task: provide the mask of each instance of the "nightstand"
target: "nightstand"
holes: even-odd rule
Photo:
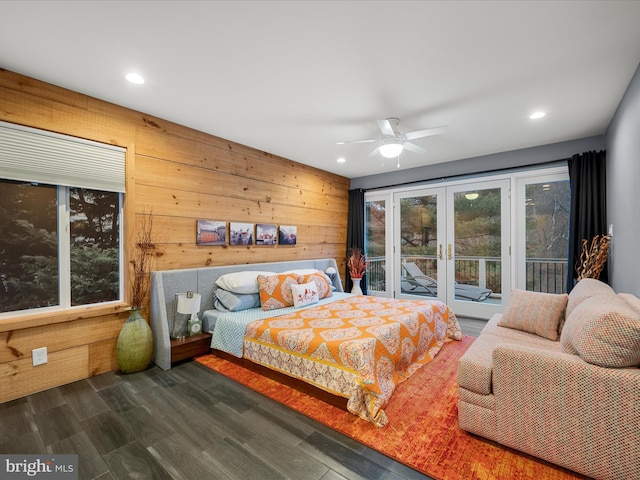
[[[210,353],[211,335],[210,333],[202,333],[200,334],[192,335],[187,337],[183,340],[176,340],[172,339],[170,342],[171,354],[171,363],[173,363],[199,355]]]

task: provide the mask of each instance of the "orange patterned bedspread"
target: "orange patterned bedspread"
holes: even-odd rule
[[[244,342],[244,356],[253,361],[306,381],[322,389],[347,398],[349,411],[378,426],[383,426],[388,422],[384,409],[397,385],[411,376],[418,368],[432,360],[449,339],[460,340],[462,336],[458,322],[453,312],[443,302],[427,300],[403,300],[359,295],[324,305],[254,322],[248,325]]]

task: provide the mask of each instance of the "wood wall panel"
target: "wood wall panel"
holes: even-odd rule
[[[89,344],[88,374],[91,376],[97,375],[119,369],[115,357],[117,338],[112,338],[107,340],[96,343]]]
[[[331,257],[336,259],[344,276],[349,179],[342,177],[161,119],[0,69],[0,120],[127,147],[127,193],[125,199],[125,251],[129,252],[143,213],[153,212],[155,241],[161,254],[155,265],[155,269],[173,269]],[[82,378],[116,369],[115,343],[126,314],[120,313],[125,305],[118,305],[115,309],[89,308],[81,316],[71,311],[50,316],[37,314],[0,320],[0,402]],[[296,246],[196,246],[196,223],[199,219],[298,226],[298,242]],[[48,347],[50,361],[46,366],[31,367],[31,349]]]
[[[296,205],[312,207],[318,209],[337,208],[346,209],[342,196],[334,195],[323,192],[325,186],[318,178],[312,178],[304,187],[275,184],[265,185],[264,181],[221,172],[220,171],[141,156],[137,156],[136,161],[137,168],[146,174],[137,184],[167,188],[180,189],[184,185],[190,192],[270,203],[276,205]]]
[[[0,332],[0,363],[11,361],[23,358],[31,358],[32,349],[46,346],[49,353],[74,347],[78,344],[78,339],[83,339],[83,343],[90,344],[113,338],[113,332],[121,327],[128,315],[127,311],[122,313],[109,316],[103,316],[61,323],[57,323],[38,327]]]
[[[316,224],[332,226],[340,225],[339,219],[342,215],[346,216],[346,212],[341,212],[330,205],[326,208],[294,204],[284,205],[263,201],[221,196],[189,191],[154,187],[145,185],[137,185],[136,193],[137,197],[138,213],[148,212],[151,208],[154,215],[184,217],[199,219],[210,218],[240,222],[261,223],[278,223],[288,225],[307,224]]]
[[[89,373],[88,364],[88,345],[75,347],[48,354],[48,363],[34,367],[30,358],[3,363],[0,363],[0,399],[6,402],[26,395],[87,378]]]
[[[168,245],[161,247],[162,255],[157,261],[156,266],[158,270],[169,270],[181,268],[196,268],[204,266],[216,266],[234,264],[242,264],[271,262],[276,255],[279,261],[288,261],[332,257],[332,253],[343,245],[331,244],[321,244],[294,246],[234,246],[218,247],[212,246],[202,247],[191,244],[182,244],[180,245]],[[338,265],[341,265],[340,259],[337,259]],[[345,270],[341,266],[340,273]]]

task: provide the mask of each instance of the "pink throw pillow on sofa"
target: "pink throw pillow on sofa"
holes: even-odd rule
[[[568,298],[568,294],[553,294],[538,292],[533,292],[515,289],[511,293],[511,297],[503,315],[496,325],[536,334],[537,335],[554,341],[558,339],[558,329],[561,322],[563,320]]]

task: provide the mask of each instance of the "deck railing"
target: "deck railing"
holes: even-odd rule
[[[501,276],[501,259],[496,257],[459,256],[455,258],[456,276],[456,282],[488,288],[497,294],[502,293]],[[566,293],[567,259],[559,258],[528,258],[526,262],[526,290],[550,293]],[[385,257],[370,257],[370,266],[367,276],[367,285],[370,290],[385,291]],[[411,262],[416,264],[424,274],[437,279],[437,259],[436,255],[416,256],[406,255],[401,258],[402,263]]]

